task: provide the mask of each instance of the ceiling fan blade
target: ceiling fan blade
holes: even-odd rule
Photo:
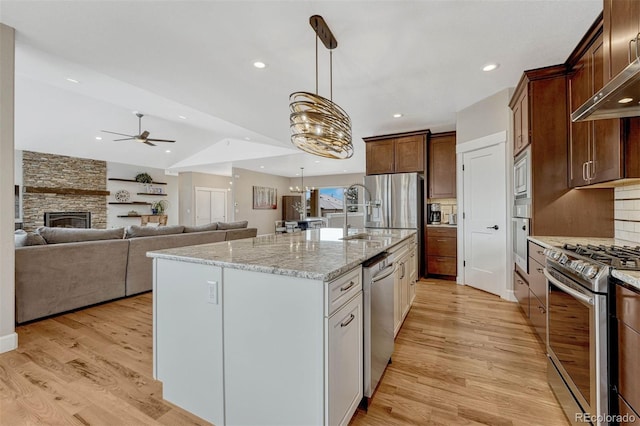
[[[146,140],[151,141],[158,142],[162,142],[175,143],[175,140],[156,139],[153,138],[149,138]]]
[[[129,140],[133,140],[136,138],[130,137],[128,138],[118,139],[112,140],[115,141],[120,141]]]
[[[149,132],[147,131],[143,131],[145,132],[142,132],[139,136],[140,139],[144,139],[146,140],[148,138],[149,134]]]
[[[118,135],[132,137],[134,137],[134,135],[125,134],[116,132],[108,131],[104,130],[100,130],[103,132]]]
[[[142,143],[152,146],[156,146],[156,145],[152,143],[147,140],[146,140]]]

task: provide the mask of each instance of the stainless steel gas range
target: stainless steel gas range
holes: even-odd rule
[[[549,383],[561,404],[569,420],[575,424],[588,424],[607,425],[609,417],[609,390],[608,308],[609,279],[611,268],[639,270],[640,264],[640,249],[631,247],[595,245],[566,244],[560,248],[545,249],[546,265],[544,272],[548,282],[547,297],[547,350],[550,364],[548,369]]]

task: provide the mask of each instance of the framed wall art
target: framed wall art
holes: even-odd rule
[[[273,188],[257,186],[253,186],[253,209],[277,209],[277,189]]]

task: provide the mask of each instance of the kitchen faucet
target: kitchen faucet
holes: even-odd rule
[[[344,209],[345,217],[343,231],[343,238],[348,236],[348,230],[350,226],[348,223],[347,195],[350,190],[356,187],[362,187],[365,191],[368,196],[368,203],[365,199],[365,204],[362,204],[366,207],[365,214],[365,223],[366,221],[366,215],[368,215],[372,202],[377,206],[379,205],[379,202],[373,202],[372,197],[370,192],[365,185],[359,183],[355,183],[347,187],[344,191]],[[358,206],[361,204],[350,204],[353,206]]]

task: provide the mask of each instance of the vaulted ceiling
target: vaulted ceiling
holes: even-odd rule
[[[523,70],[560,63],[564,61],[602,9],[602,0],[414,1],[23,1],[1,0],[0,22],[16,28],[16,148],[179,170],[194,170],[229,175],[232,165],[284,176],[294,176],[303,165],[306,175],[364,172],[364,145],[361,137],[428,128],[439,131],[455,129],[456,112],[505,88],[515,86]],[[339,42],[333,56],[333,99],[352,116],[355,154],[351,160],[327,160],[299,152],[290,144],[288,99],[291,92],[315,90],[315,34],[308,23],[310,15],[322,14]],[[100,129],[136,134],[138,123],[133,111],[144,112],[143,126],[154,138],[177,139],[177,143],[151,147],[129,141],[115,142]],[[328,53],[320,43],[320,94],[329,97]],[[501,64],[496,71],[482,72],[482,67],[491,61]],[[253,67],[255,60],[266,63],[264,70]]]

